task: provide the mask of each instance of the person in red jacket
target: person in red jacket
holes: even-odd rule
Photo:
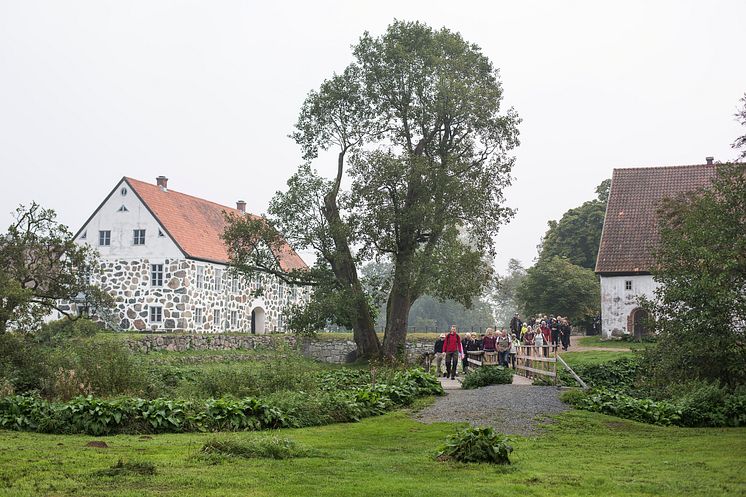
[[[549,346],[551,339],[551,330],[548,324],[544,321],[541,322],[540,331],[543,335],[544,341],[544,346],[542,351],[544,356],[548,358],[549,352]]]
[[[463,357],[463,350],[460,337],[458,334],[456,325],[452,325],[449,334],[447,334],[443,345],[443,352],[445,353],[446,367],[446,376],[455,380],[459,358]]]

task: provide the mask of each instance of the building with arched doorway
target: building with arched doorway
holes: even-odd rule
[[[225,215],[254,216],[245,210],[246,202],[238,201],[235,209],[169,189],[167,178],[160,176],[153,184],[125,177],[120,180],[74,236],[76,243],[92,245],[100,255],[100,272],[90,275],[91,279],[114,297],[116,304],[112,319],[113,326],[122,330],[145,331],[177,331],[215,332],[234,331],[260,334],[285,331],[290,306],[306,303],[310,297],[310,288],[288,285],[274,275],[256,274],[249,278],[230,272],[228,253],[221,237],[227,223]],[[278,268],[283,271],[306,269],[306,265],[297,253],[286,243],[272,250],[276,257]]]
[[[716,166],[710,157],[705,165],[614,169],[595,271],[600,276],[602,336],[606,338],[631,334],[639,337],[646,334],[647,311],[640,308],[640,297],[653,298],[658,284],[653,277],[654,252],[659,242],[658,216],[657,212],[663,198],[674,198],[709,185],[716,175]]]

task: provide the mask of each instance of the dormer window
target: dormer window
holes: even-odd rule
[[[126,206],[122,205],[118,210],[118,212],[128,212],[128,208],[127,210]]]

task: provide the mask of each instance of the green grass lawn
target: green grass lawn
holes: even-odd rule
[[[0,431],[0,496],[149,496],[396,496],[455,495],[590,496],[603,495],[626,496],[660,495],[681,496],[730,496],[746,494],[746,429],[688,429],[651,426],[593,413],[573,411],[561,415],[545,434],[532,438],[515,437],[512,467],[437,462],[432,458],[438,446],[458,425],[450,424],[421,425],[402,411],[356,423],[295,430],[283,430],[279,433],[319,452],[316,457],[286,460],[234,459],[213,466],[193,457],[201,444],[216,434],[157,435],[150,438],[123,435],[99,438],[110,446],[106,449],[84,447],[94,437],[32,434]],[[153,476],[99,476],[97,472],[111,467],[120,459],[126,462],[154,462],[158,472]],[[241,433],[223,436],[242,438],[256,435]]]
[[[579,338],[578,345],[586,347],[620,348],[625,349],[641,349],[649,347],[654,344],[651,342],[630,342],[618,340],[603,340],[601,336],[595,335],[597,336],[588,336]]]
[[[626,351],[584,351],[582,352],[561,352],[560,355],[570,366],[591,365],[598,364],[624,357],[630,357],[634,355],[634,352]]]

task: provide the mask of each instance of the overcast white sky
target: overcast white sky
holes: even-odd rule
[[[724,161],[736,157],[728,145],[743,131],[732,117],[746,88],[745,1],[499,1],[252,2],[248,1],[69,1],[0,0],[0,226],[4,231],[17,204],[35,201],[57,210],[60,220],[76,231],[123,175],[154,182],[156,175],[168,175],[170,188],[229,205],[242,197],[252,212],[263,213],[270,199],[301,161],[298,147],[288,138],[305,94],[351,61],[350,47],[366,29],[379,35],[394,18],[421,21],[461,32],[468,41],[478,44],[501,71],[506,106],[514,106],[523,119],[514,186],[508,190],[508,204],[519,212],[498,238],[498,270],[512,257],[530,265],[547,222],[594,196],[593,189],[617,167],[703,163],[708,154]],[[331,174],[335,165],[329,160],[315,164],[322,172]]]

